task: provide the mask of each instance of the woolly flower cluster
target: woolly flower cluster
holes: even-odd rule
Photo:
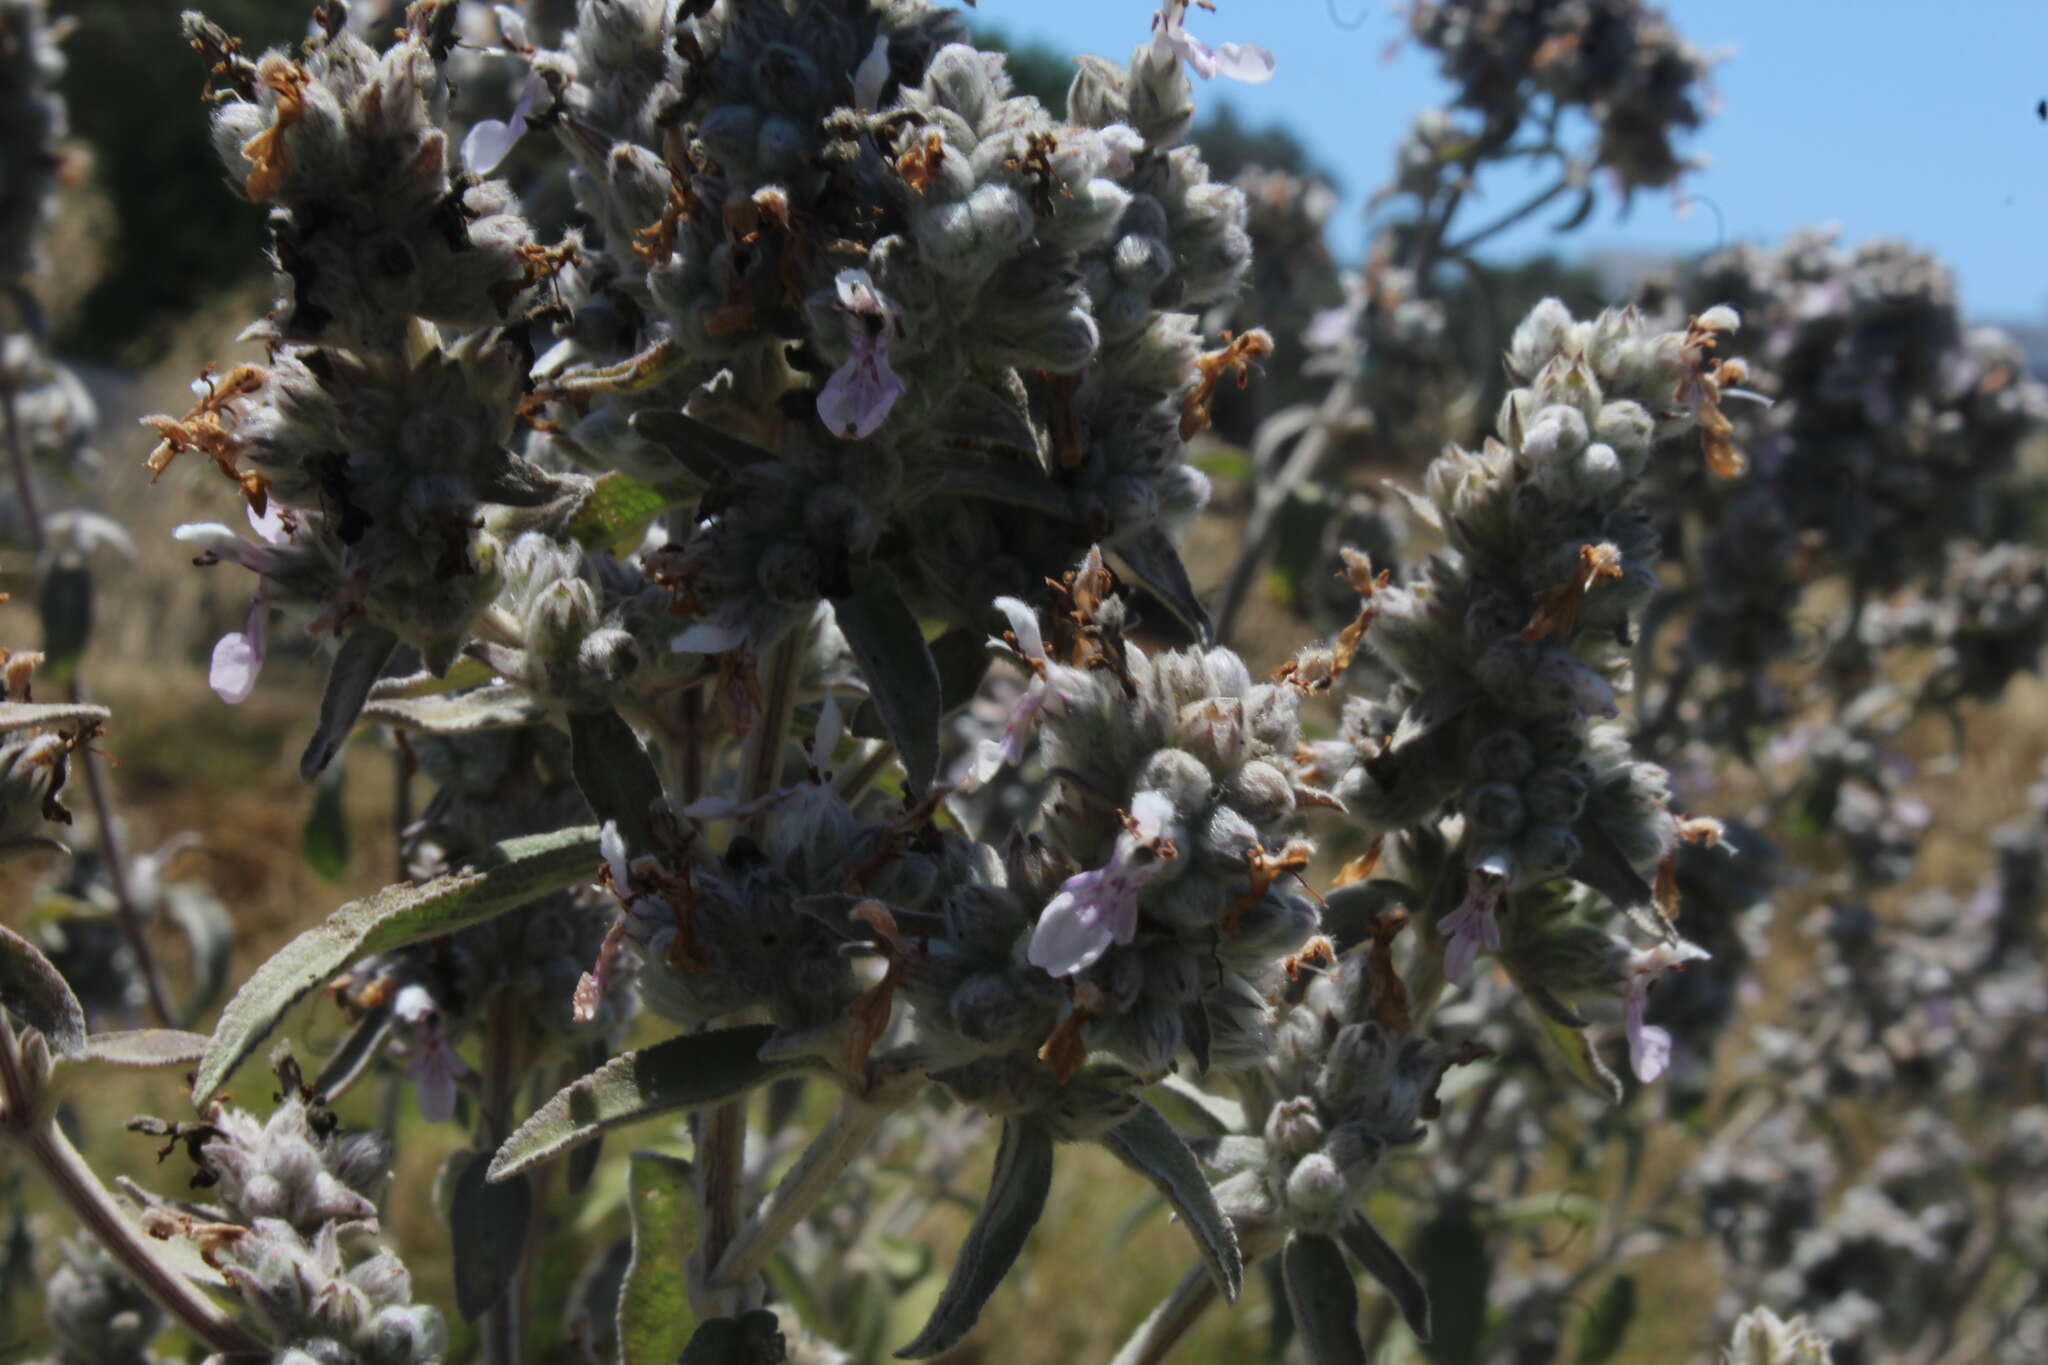
[[[1410,29],[1417,41],[1438,53],[1441,73],[1457,87],[1456,104],[1481,117],[1481,138],[1519,124],[1526,101],[1544,96],[1559,109],[1580,111],[1592,118],[1600,129],[1594,164],[1612,171],[1627,188],[1669,186],[1686,166],[1672,146],[1673,135],[1700,126],[1711,59],[1680,37],[1659,10],[1638,0],[1415,0],[1409,9]]]
[[[183,1145],[197,1168],[193,1186],[212,1191],[217,1207],[131,1193],[145,1201],[143,1224],[154,1236],[188,1238],[218,1269],[265,1340],[273,1342],[280,1365],[429,1365],[441,1358],[446,1330],[435,1308],[412,1304],[410,1275],[397,1255],[375,1246],[375,1205],[368,1196],[388,1174],[388,1150],[374,1134],[341,1135],[335,1117],[314,1099],[286,1054],[275,1065],[286,1094],[267,1121],[230,1107],[216,1106],[204,1124],[170,1124],[148,1119],[131,1120],[131,1129],[170,1138],[168,1150]]]
[[[1655,333],[1630,309],[1575,323],[1560,304],[1548,300],[1518,328],[1507,360],[1520,385],[1503,400],[1495,435],[1476,453],[1453,448],[1431,465],[1416,509],[1442,532],[1450,548],[1408,585],[1392,586],[1354,554],[1351,577],[1365,604],[1334,650],[1307,650],[1288,670],[1304,686],[1323,686],[1363,642],[1398,680],[1386,697],[1355,697],[1345,708],[1345,738],[1311,747],[1311,767],[1337,777],[1335,790],[1353,816],[1381,838],[1429,822],[1448,804],[1461,816],[1457,844],[1466,894],[1431,900],[1451,977],[1462,978],[1479,952],[1504,948],[1502,917],[1517,894],[1568,877],[1587,883],[1624,908],[1642,905],[1679,836],[1711,837],[1709,826],[1684,827],[1668,809],[1664,772],[1633,755],[1618,716],[1617,692],[1627,685],[1634,618],[1656,587],[1657,536],[1637,493],[1661,440],[1699,429],[1711,460],[1728,473],[1740,467],[1718,406],[1722,386],[1740,375],[1739,363],[1710,360],[1713,345],[1737,324],[1732,311],[1712,309],[1681,332]],[[1638,1072],[1653,1075],[1662,1069],[1661,1047],[1637,1026],[1641,985],[1697,951],[1667,941],[1625,967]]]
[[[1387,952],[1347,954],[1335,970],[1319,974],[1281,1019],[1273,1056],[1257,1073],[1256,1089],[1268,1106],[1262,1135],[1219,1138],[1203,1151],[1207,1165],[1222,1178],[1216,1189],[1219,1203],[1245,1229],[1272,1227],[1329,1237],[1355,1237],[1370,1231],[1362,1210],[1389,1150],[1418,1143],[1424,1136],[1423,1120],[1435,1117],[1437,1083],[1460,1055],[1434,1039],[1410,1032],[1406,996]]]
[[[715,7],[683,20],[670,43],[653,5],[588,6],[565,52],[533,55],[534,80],[551,94],[546,112],[575,160],[578,201],[601,230],[592,259],[561,282],[574,315],[538,369],[541,396],[565,401],[542,441],[580,467],[683,468],[728,490],[676,547],[671,574],[687,612],[716,629],[695,643],[758,652],[807,617],[811,604],[885,568],[920,611],[965,623],[994,596],[1026,590],[1102,540],[1186,614],[1197,614],[1167,540],[1206,500],[1206,482],[1182,461],[1191,395],[1212,388],[1191,313],[1233,293],[1250,256],[1239,192],[1210,182],[1194,148],[1178,146],[1191,102],[1183,68],[1143,45],[1127,67],[1085,60],[1064,121],[1010,89],[1001,58],[962,45],[955,20],[920,9],[815,0],[796,6]],[[630,393],[597,382],[623,365],[637,374]],[[684,408],[727,440],[651,410]]]
[[[1770,494],[1791,533],[1817,532],[1830,563],[1847,568],[1857,581],[1881,592],[1938,573],[1952,540],[1986,531],[1990,483],[2011,468],[2022,438],[2048,415],[2048,390],[2031,378],[2017,345],[1995,329],[1968,329],[1959,314],[1952,275],[1936,258],[1903,242],[1880,239],[1844,248],[1830,228],[1796,233],[1775,247],[1737,246],[1702,260],[1685,288],[1690,298],[1724,300],[1740,310],[1751,330],[1755,383],[1777,401],[1746,419],[1743,441],[1757,458],[1756,479]]]

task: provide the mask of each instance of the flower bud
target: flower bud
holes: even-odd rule
[[[1324,1136],[1324,1126],[1312,1099],[1304,1096],[1291,1098],[1275,1106],[1269,1115],[1265,1131],[1265,1140],[1275,1152],[1285,1159],[1299,1158],[1312,1151],[1321,1144]]]

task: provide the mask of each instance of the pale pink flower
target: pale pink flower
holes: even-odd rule
[[[1672,1037],[1666,1029],[1644,1023],[1648,989],[1665,973],[1692,961],[1707,959],[1711,955],[1694,944],[1682,940],[1675,944],[1660,944],[1632,953],[1629,960],[1626,1002],[1626,1026],[1632,1071],[1644,1085],[1653,1082],[1668,1068],[1672,1051]]]
[[[845,314],[852,355],[828,379],[817,400],[817,413],[831,431],[848,439],[865,439],[881,426],[897,399],[907,390],[889,365],[889,348],[898,325],[896,309],[881,296],[865,270],[850,269],[839,272],[835,284],[840,310]]]
[[[241,704],[252,692],[265,659],[269,604],[260,590],[252,599],[243,630],[222,635],[211,654],[208,684],[225,703],[232,705]]]
[[[469,1074],[469,1069],[445,1037],[440,1009],[430,993],[423,987],[413,983],[401,989],[393,1003],[394,1015],[411,1030],[413,1050],[407,1072],[415,1085],[416,1096],[421,1115],[430,1122],[446,1121],[454,1116],[458,1080]]]
[[[1112,943],[1129,944],[1135,935],[1138,895],[1176,853],[1167,836],[1174,813],[1170,800],[1160,792],[1149,791],[1138,793],[1106,866],[1070,876],[1042,912],[1027,950],[1028,961],[1056,977],[1070,977],[1093,965]]]
[[[1167,0],[1153,20],[1152,52],[1154,60],[1164,64],[1185,60],[1190,70],[1205,80],[1219,75],[1248,83],[1261,83],[1271,78],[1275,69],[1275,60],[1270,50],[1259,45],[1227,43],[1212,48],[1185,32],[1184,21],[1192,0]]]
[[[1461,984],[1470,976],[1479,951],[1498,952],[1503,941],[1497,915],[1508,888],[1508,878],[1482,864],[1470,870],[1467,895],[1459,907],[1440,922],[1439,932],[1449,940],[1445,948],[1444,968],[1447,979]]]
[[[472,125],[461,146],[462,165],[472,173],[481,176],[492,173],[511,151],[526,130],[528,117],[542,81],[537,75],[530,78],[516,103],[510,120],[483,119]]]

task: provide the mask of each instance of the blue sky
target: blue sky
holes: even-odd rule
[[[1626,221],[1603,213],[1569,239],[1579,249],[1618,247],[1700,251],[1727,239],[1771,240],[1804,223],[1837,221],[1848,239],[1900,235],[1938,252],[1956,271],[1966,309],[1982,319],[2032,319],[2048,313],[2048,127],[2033,111],[2048,91],[2048,0],[1670,0],[1664,8],[1680,31],[1702,48],[1727,50],[1713,82],[1720,106],[1687,148],[1710,163],[1685,181],[1697,204],[1681,217],[1669,192],[1640,196]],[[1365,194],[1385,176],[1395,142],[1411,114],[1445,95],[1429,57],[1408,45],[1386,56],[1405,30],[1389,0],[1219,0],[1219,13],[1193,13],[1189,30],[1208,41],[1260,41],[1276,53],[1279,74],[1259,88],[1218,81],[1201,95],[1225,94],[1253,124],[1278,120],[1296,129],[1345,184],[1346,201],[1332,236],[1339,253],[1354,259],[1366,237],[1359,211]],[[1144,32],[1157,0],[981,0],[979,17],[1016,35],[1038,38],[1063,49],[1123,57]],[[1556,243],[1539,221],[1500,240],[1494,255],[1518,255]],[[1504,183],[1492,203],[1507,208],[1520,196]]]

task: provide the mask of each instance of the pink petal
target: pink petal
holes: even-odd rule
[[[264,662],[268,605],[260,595],[253,601],[244,631],[225,634],[217,643],[212,654],[208,684],[224,702],[234,706],[244,701],[252,692]]]
[[[1090,870],[1069,878],[1060,891],[1045,907],[1035,928],[1027,952],[1028,961],[1056,977],[1072,976],[1095,964],[1114,939],[1113,927],[1099,914],[1098,887],[1102,873]]]
[[[486,175],[494,171],[510,152],[523,132],[523,127],[516,130],[506,121],[487,119],[474,123],[461,144],[461,159],[464,166],[474,174]]]
[[[817,413],[831,431],[848,439],[864,439],[874,432],[887,417],[895,401],[905,392],[905,386],[888,366],[885,343],[867,338],[864,345],[830,376],[817,401]]]
[[[1231,43],[1225,43],[1214,49],[1211,55],[1210,71],[1203,73],[1219,75],[1246,83],[1261,83],[1271,78],[1276,70],[1275,58],[1270,50],[1258,45]]]
[[[1632,1007],[1628,1026],[1631,1066],[1638,1080],[1647,1085],[1657,1080],[1669,1066],[1673,1046],[1671,1035],[1664,1028],[1642,1024],[1640,1006]]]
[[[994,599],[994,604],[1007,617],[1019,651],[1027,658],[1043,661],[1045,656],[1037,614],[1026,603],[1014,597],[1005,596]]]

